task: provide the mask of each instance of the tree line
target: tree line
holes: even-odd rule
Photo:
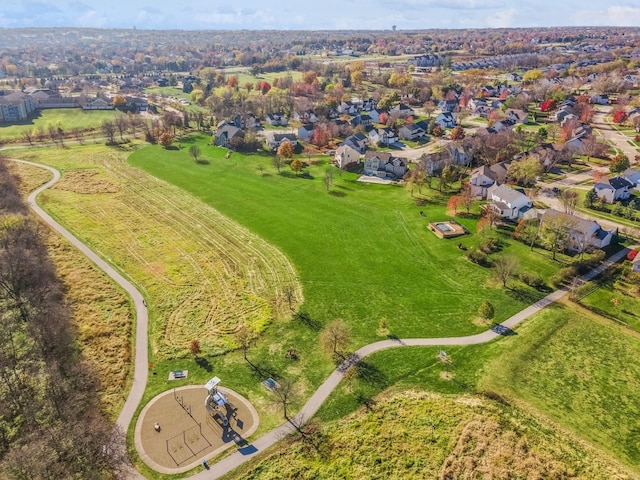
[[[0,158],[0,320],[3,333],[0,337],[0,477],[7,479],[102,479],[121,478],[126,464],[126,453],[123,433],[116,430],[101,410],[96,393],[99,389],[95,374],[82,359],[78,349],[70,311],[65,298],[65,290],[48,255],[43,227],[32,219],[19,193],[17,181],[8,170],[6,159]]]

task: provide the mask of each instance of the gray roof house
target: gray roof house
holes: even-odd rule
[[[533,210],[533,201],[523,193],[504,184],[489,188],[488,196],[491,200],[486,207],[491,208],[503,218],[510,220],[526,219],[535,217],[535,210]]]

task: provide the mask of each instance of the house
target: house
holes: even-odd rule
[[[615,232],[614,230],[604,230],[596,221],[584,219],[576,216],[567,214],[553,209],[547,209],[541,216],[541,225],[550,222],[555,222],[566,227],[568,235],[568,250],[580,253],[593,248],[603,248],[609,245]]]
[[[277,150],[280,145],[284,142],[290,142],[294,149],[297,145],[297,138],[295,134],[283,133],[274,133],[271,138],[267,139],[267,143],[271,150],[273,151]]]
[[[489,166],[483,165],[471,171],[469,182],[472,197],[479,199],[486,199],[488,190],[491,187],[497,182],[497,174],[491,170]]]
[[[456,125],[456,118],[453,113],[449,112],[444,112],[436,115],[435,122],[442,128],[454,128]]]
[[[363,171],[364,175],[374,176],[385,179],[399,179],[403,177],[407,169],[407,162],[404,158],[394,157],[391,153],[385,152],[367,151],[365,154],[364,169]]]
[[[634,187],[634,184],[625,178],[619,176],[608,179],[604,178],[599,182],[594,185],[595,192],[598,197],[606,200],[606,202],[611,204],[619,200],[626,200],[631,196],[631,192]]]
[[[478,109],[481,107],[487,107],[487,101],[483,98],[471,98],[467,103],[467,109],[472,112],[477,113]]]
[[[372,129],[368,134],[369,144],[374,145],[380,144],[387,146],[394,143],[398,141],[398,136],[391,128],[385,127],[383,128]]]
[[[635,189],[640,190],[640,170],[631,168],[629,168],[622,173],[622,177],[626,179],[628,181],[633,184]]]
[[[380,123],[380,115],[384,112],[375,108],[368,111],[367,110],[367,115],[370,117],[372,122],[375,123]]]
[[[423,164],[426,172],[431,175],[441,172],[445,165],[453,164],[466,165],[468,162],[468,158],[462,147],[458,146],[453,143],[448,143],[444,149],[437,152],[424,154],[420,160]]]
[[[532,200],[523,193],[508,186],[502,183],[502,185],[491,187],[488,191],[488,197],[492,200],[487,204],[487,208],[493,209],[501,218],[509,220],[515,220],[525,218],[531,218],[535,217],[535,212]]]
[[[517,123],[513,120],[507,119],[502,119],[502,120],[495,122],[492,126],[493,129],[498,132],[502,130],[513,130],[516,124]]]
[[[274,112],[272,113],[267,113],[265,117],[265,121],[268,125],[275,126],[288,126],[288,121],[282,112]]]
[[[360,152],[355,149],[349,145],[345,144],[337,148],[334,157],[334,161],[336,165],[341,169],[345,169],[347,165],[356,163],[360,163]]]
[[[341,114],[343,114],[354,115],[358,113],[358,109],[357,105],[350,101],[342,101],[339,106],[338,104],[337,111]]]
[[[403,126],[398,130],[399,138],[412,141],[416,140],[424,136],[426,132],[422,127],[415,123]]]
[[[357,133],[347,137],[343,143],[343,145],[349,145],[361,154],[364,154],[368,143],[368,137],[361,133]]]
[[[508,108],[505,113],[507,119],[513,121],[517,124],[524,124],[528,123],[529,115],[525,110]]]
[[[448,100],[444,100],[440,101],[438,105],[438,109],[445,113],[451,113],[457,110],[458,106],[458,100],[456,99],[450,99]]]
[[[595,94],[590,97],[590,102],[591,104],[604,105],[609,105],[610,101],[608,95],[604,94]]]
[[[295,111],[293,116],[294,120],[298,121],[305,124],[314,123],[318,122],[318,118],[312,110],[308,110],[304,111]]]
[[[221,146],[227,148],[231,148],[235,142],[232,140],[235,138],[244,139],[244,131],[232,124],[223,121],[219,123],[217,128],[215,132],[215,145]]]
[[[552,114],[548,117],[552,121],[562,122],[562,121],[566,116],[571,115],[572,115],[573,107],[567,106],[562,106]]]
[[[414,115],[414,112],[412,108],[403,103],[399,103],[398,105],[391,108],[389,112],[391,114],[397,115],[401,117],[405,117],[407,116]]]
[[[372,124],[372,119],[370,115],[366,114],[360,114],[362,115],[357,115],[352,118],[350,122],[351,126],[355,127],[361,125],[365,127],[373,125]]]
[[[305,124],[298,128],[298,138],[304,141],[309,141],[313,138],[314,130],[315,128],[313,124]]]
[[[111,102],[99,97],[94,99],[88,100],[81,105],[84,110],[111,110],[115,108]]]

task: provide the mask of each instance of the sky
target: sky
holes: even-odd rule
[[[275,29],[280,30],[390,30],[394,24],[399,30],[439,28],[482,28],[568,26],[640,26],[640,2],[636,0],[379,0],[114,0],[0,0],[0,28],[23,27],[82,27],[205,30]]]

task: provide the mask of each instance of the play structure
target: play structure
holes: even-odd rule
[[[228,427],[229,421],[227,414],[227,408],[228,400],[222,393],[218,391],[218,385],[222,382],[218,377],[214,377],[206,383],[205,387],[208,393],[205,402],[205,407],[208,414],[222,427]]]

